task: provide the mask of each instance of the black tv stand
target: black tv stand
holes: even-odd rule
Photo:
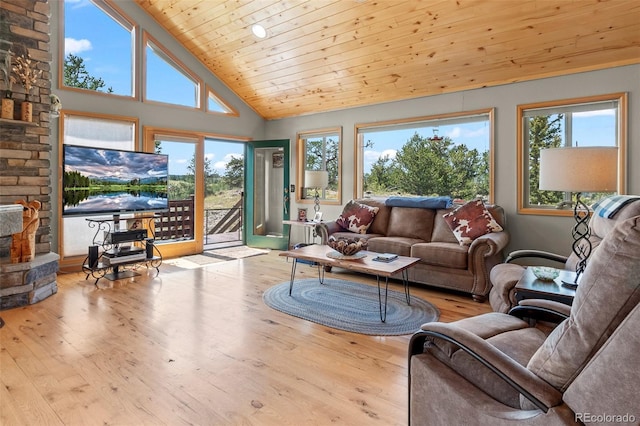
[[[102,278],[113,281],[141,275],[134,270],[140,266],[156,268],[156,275],[159,274],[159,267],[162,262],[162,256],[154,240],[155,219],[159,219],[159,215],[145,216],[137,216],[132,218],[140,221],[141,227],[131,230],[120,230],[120,215],[116,214],[112,219],[94,219],[86,218],[89,228],[95,228],[95,233],[92,240],[93,247],[89,247],[89,254],[85,259],[82,268],[87,280],[90,276],[96,279],[94,285]],[[132,245],[122,245],[130,242]],[[134,269],[125,269],[129,267]]]

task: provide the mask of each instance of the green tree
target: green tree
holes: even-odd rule
[[[225,173],[223,178],[230,189],[241,188],[243,187],[244,169],[244,162],[243,158],[234,156],[226,165],[225,169]]]
[[[338,180],[338,165],[339,143],[338,138],[329,136],[325,142],[322,137],[315,139],[307,139],[305,144],[306,152],[306,159],[305,170],[326,170],[328,173],[328,186],[330,189],[337,190]]]
[[[217,173],[212,169],[211,160],[205,156],[204,163],[204,171],[205,179],[210,177]],[[195,151],[187,167],[188,174],[195,179],[196,166],[195,163]]]
[[[563,200],[563,193],[558,191],[543,191],[539,189],[540,157],[540,150],[548,148],[556,148],[562,146],[561,125],[563,118],[562,114],[557,115],[543,116],[536,116],[528,119],[529,131],[529,195],[530,205],[551,205],[559,203]]]
[[[392,189],[393,185],[392,181],[394,173],[394,162],[390,159],[389,155],[379,157],[373,165],[369,174],[365,175],[364,188],[366,191],[381,192],[387,192]]]
[[[103,78],[91,76],[86,69],[83,58],[69,53],[65,59],[64,64],[64,86],[100,91],[105,85]],[[112,87],[108,87],[106,91],[109,93],[113,93]]]
[[[374,164],[371,171],[365,178],[365,189],[384,192],[396,191],[420,196],[449,195],[456,198],[468,199],[488,195],[489,189],[489,179],[488,152],[479,153],[475,148],[470,150],[465,144],[455,144],[449,137],[439,138],[425,138],[416,133],[397,151],[395,159],[391,160],[387,157],[381,157]]]

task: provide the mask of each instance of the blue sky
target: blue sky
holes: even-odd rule
[[[130,48],[131,44],[130,33],[87,0],[65,0],[65,55],[72,54],[82,57],[86,68],[90,75],[102,78],[105,82],[105,86],[113,88],[116,94],[131,95],[131,72],[132,66]],[[580,113],[580,117],[574,115],[574,142],[578,141],[579,146],[613,145],[613,137],[615,133],[615,117],[609,112],[602,113]],[[174,70],[167,66],[154,66],[153,83],[148,86],[148,98],[161,100],[168,98],[181,105],[189,105],[193,98],[193,91],[185,90],[184,81],[176,81]],[[414,130],[404,130],[391,132],[380,132],[368,135],[364,140],[371,139],[374,147],[364,150],[364,171],[369,171],[372,164],[382,155],[395,156],[396,150],[412,136]],[[437,135],[451,137],[455,143],[463,143],[469,147],[483,151],[489,148],[489,130],[488,126],[471,123],[462,125],[439,126]],[[244,149],[242,143],[207,143],[205,149],[207,157],[218,173],[223,174],[226,164],[232,156],[243,156]],[[193,152],[185,149],[183,144],[171,144],[175,147],[167,146],[163,153],[170,155],[170,174],[185,174]],[[425,128],[420,134],[427,137],[433,136],[433,128]]]

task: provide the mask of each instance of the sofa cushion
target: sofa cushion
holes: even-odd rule
[[[443,216],[446,221],[461,245],[468,245],[477,238],[488,233],[502,231],[503,229],[493,217],[485,206],[482,200],[473,200],[448,213]]]
[[[435,210],[430,209],[403,207],[393,207],[390,216],[387,232],[387,236],[394,237],[403,237],[419,239],[429,243],[432,234]]]
[[[368,246],[367,250],[379,253],[392,253],[404,256],[411,256],[412,246],[423,241],[418,239],[403,237],[377,237],[368,239]]]
[[[459,244],[459,242],[446,221],[443,216],[448,213],[454,210],[454,207],[449,209],[438,209],[435,214],[434,221],[433,236],[432,234],[431,242],[447,242],[452,243]]]
[[[354,201],[373,207],[377,207],[379,209],[375,216],[373,221],[367,232],[369,233],[387,235],[387,228],[392,207],[386,206],[384,199],[374,198],[361,198]]]
[[[341,227],[354,233],[365,234],[373,221],[379,209],[378,207],[373,207],[351,200],[345,206],[342,213],[336,221]]]
[[[415,244],[411,250],[411,256],[421,258],[423,263],[450,268],[467,270],[468,246],[461,246],[456,242],[452,243],[440,242],[432,242],[430,243],[423,243]]]

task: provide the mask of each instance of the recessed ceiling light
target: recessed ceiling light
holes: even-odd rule
[[[266,37],[266,30],[262,25],[258,24],[254,24],[251,28],[252,33],[257,37],[262,39]]]

